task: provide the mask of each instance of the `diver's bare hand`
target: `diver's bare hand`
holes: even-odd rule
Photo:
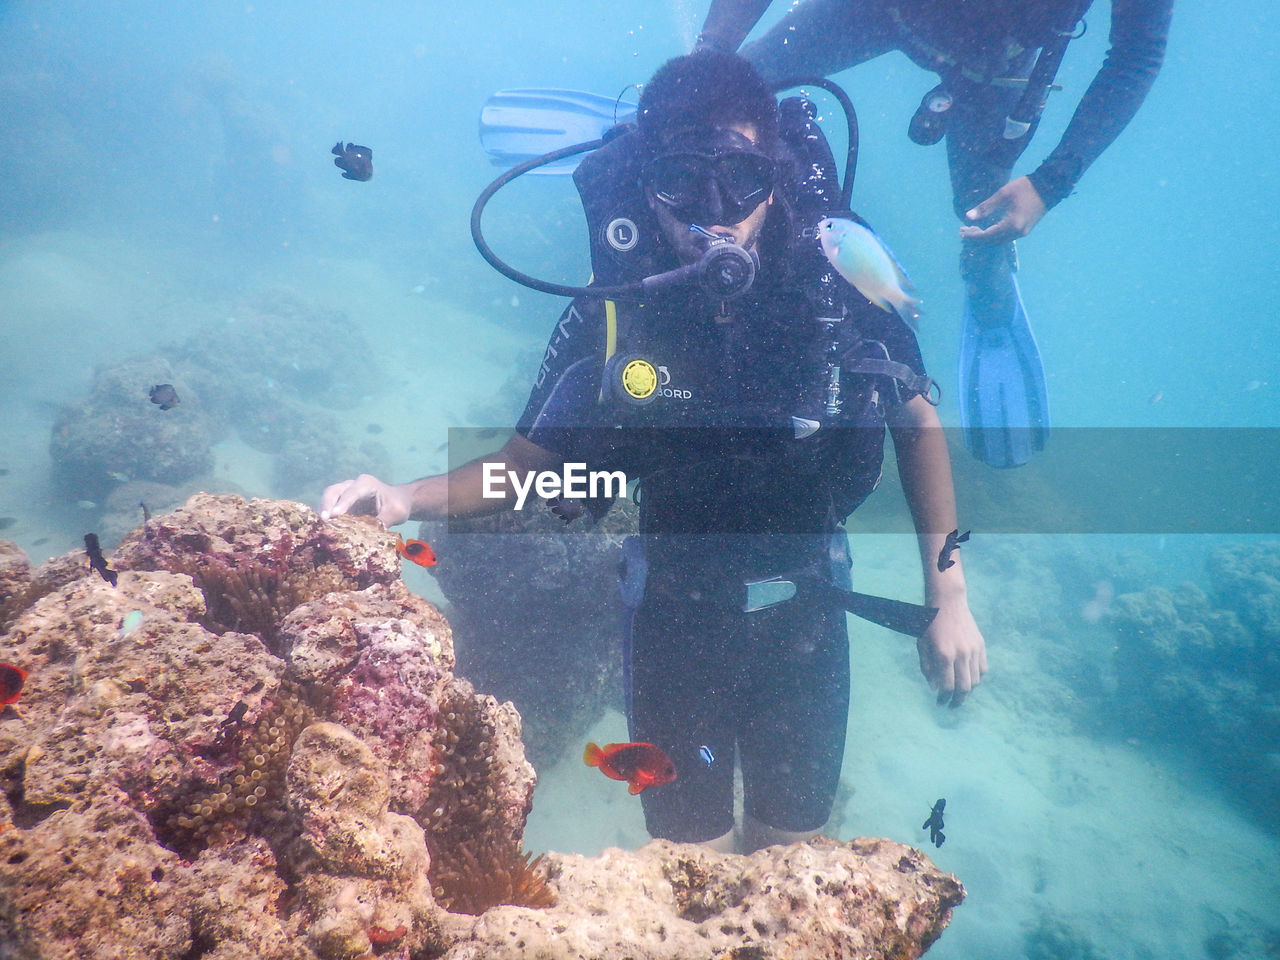
[[[390,527],[406,522],[411,516],[413,484],[397,485],[388,484],[371,475],[363,474],[354,479],[337,483],[326,488],[322,496],[320,516],[325,519],[346,514],[359,515],[375,515],[385,526]]]
[[[927,631],[917,642],[921,671],[929,682],[931,689],[938,691],[938,703],[958,707],[973,688],[981,682],[981,677],[988,669],[985,642],[964,599],[955,599],[941,604],[937,615]]]
[[[960,227],[960,237],[964,240],[995,244],[1007,242],[1027,236],[1047,212],[1047,208],[1031,180],[1024,176],[1011,181],[966,213],[966,218],[971,221],[980,221],[994,213],[1002,213],[1001,219],[989,227],[965,226]]]

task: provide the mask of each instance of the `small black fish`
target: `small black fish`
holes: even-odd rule
[[[0,517],[0,530],[6,529],[16,523],[16,518],[9,516]]]
[[[341,140],[330,150],[335,156],[334,164],[345,172],[341,175],[347,179],[359,181],[369,181],[373,175],[372,160],[372,152],[370,148],[352,143],[346,143],[345,148]]]
[[[942,831],[944,827],[943,815],[946,803],[945,798],[939,798],[932,808],[930,816],[922,825],[922,829],[930,829],[930,841],[939,849],[945,841],[945,836]]]
[[[161,410],[168,410],[179,404],[180,400],[173,385],[168,383],[155,385],[150,388],[149,395],[151,402],[159,405]]]
[[[228,715],[219,725],[217,735],[215,739],[215,746],[220,747],[226,744],[229,738],[235,731],[248,710],[248,704],[242,700],[237,702]]]
[[[91,568],[98,571],[103,580],[116,587],[118,579],[118,573],[110,568],[102,553],[97,535],[93,533],[86,533],[84,537],[85,549],[90,561]]]
[[[938,572],[943,572],[955,564],[954,560],[950,559],[952,553],[959,548],[959,545],[968,541],[970,537],[971,531],[966,531],[962,534],[956,529],[946,535],[945,543],[939,554],[937,565]]]
[[[547,505],[556,516],[567,525],[579,517],[584,511],[584,506],[582,501],[578,499],[570,499],[558,495],[546,500]]]

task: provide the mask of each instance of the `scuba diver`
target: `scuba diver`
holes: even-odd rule
[[[965,296],[958,389],[965,445],[978,458],[996,467],[1018,466],[1043,446],[1050,420],[1043,368],[1018,290],[1013,240],[1028,234],[1047,211],[1071,193],[1081,176],[1132,119],[1152,85],[1163,59],[1173,0],[1111,0],[1111,49],[1058,144],[1033,173],[1010,180],[1011,168],[1032,137],[1068,41],[1080,33],[1089,0],[799,0],[765,36],[740,50],[775,87],[809,74],[830,75],[896,49],[919,66],[937,74],[942,81],[925,95],[907,131],[914,142],[929,146],[946,137],[955,213],[963,221],[961,267]],[[735,52],[765,11],[770,0],[712,0],[697,46]]]
[[[618,127],[583,160],[575,176],[591,231],[593,281],[583,289],[538,283],[575,296],[555,327],[516,432],[501,450],[443,474],[393,486],[367,474],[328,487],[321,516],[372,512],[386,525],[502,510],[507,501],[486,498],[483,481],[488,464],[527,474],[581,462],[639,477],[639,534],[625,540],[620,577],[630,739],[656,745],[674,764],[678,776],[640,794],[650,835],[742,852],[813,836],[830,818],[843,757],[851,688],[846,609],[916,637],[921,669],[942,703],[959,706],[987,670],[984,640],[968,607],[961,562],[942,570],[936,559],[957,523],[948,452],[915,336],[898,316],[875,307],[833,273],[814,230],[841,195],[834,160],[803,97],[779,103],[751,65],[734,54],[706,49],[665,63],[642,90],[636,124]],[[912,626],[863,604],[881,599],[852,593],[845,518],[873,491],[881,475],[887,425],[917,536],[928,606]],[[735,751],[744,782],[744,821],[734,823]]]

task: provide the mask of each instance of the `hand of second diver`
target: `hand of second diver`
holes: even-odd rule
[[[1023,176],[1012,180],[966,213],[966,218],[971,221],[978,221],[997,213],[1003,214],[997,222],[985,228],[974,226],[961,226],[960,231],[961,240],[995,244],[1012,241],[1027,236],[1047,212],[1047,208],[1035,187],[1028,177]]]

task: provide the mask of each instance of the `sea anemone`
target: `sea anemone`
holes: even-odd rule
[[[315,711],[302,686],[286,681],[277,690],[272,701],[252,724],[229,721],[222,735],[203,753],[212,764],[230,763],[213,782],[190,784],[159,802],[148,811],[159,842],[189,859],[213,843],[237,838],[247,832],[260,833],[284,818],[285,773],[297,735],[315,719]]]
[[[556,903],[540,858],[522,851],[519,836],[502,815],[503,786],[494,761],[495,726],[492,717],[496,703],[489,697],[477,696],[467,681],[455,680],[441,705],[443,723],[434,737],[435,756],[439,757],[428,800],[417,816],[426,833],[431,862],[429,873],[436,900],[449,911],[477,915],[498,904],[543,907]]]

